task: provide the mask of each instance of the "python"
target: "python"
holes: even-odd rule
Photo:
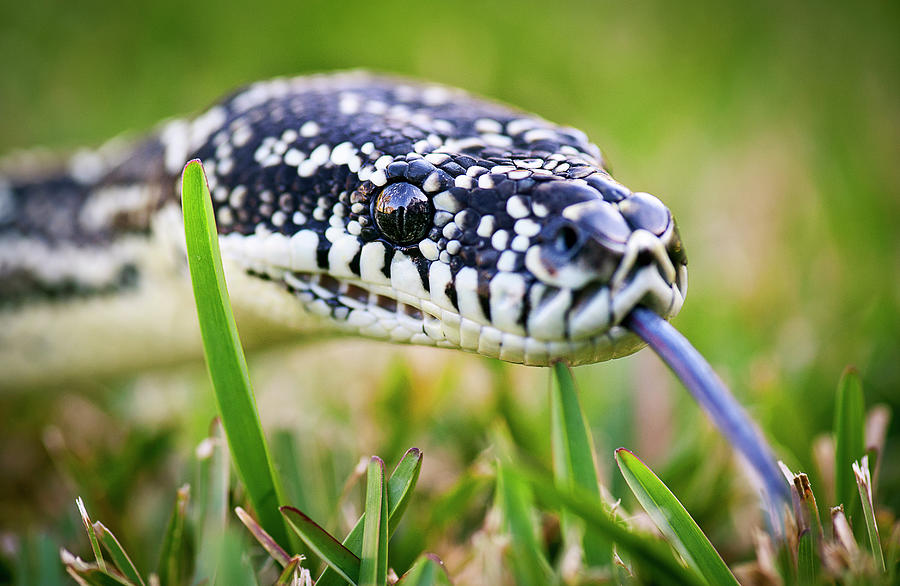
[[[599,150],[581,132],[453,88],[360,72],[347,72],[259,82],[237,91],[194,118],[169,121],[141,140],[114,140],[99,149],[48,162],[26,155],[7,159],[0,172],[0,385],[13,386],[132,369],[200,353],[186,273],[180,211],[180,172],[187,159],[200,158],[209,182],[232,299],[248,339],[300,332],[318,336],[342,331],[394,342],[462,349],[515,363],[546,365],[561,358],[574,366],[631,354],[644,344],[621,321],[639,304],[668,319],[680,311],[686,292],[686,255],[671,212],[655,197],[628,189],[609,176]]]

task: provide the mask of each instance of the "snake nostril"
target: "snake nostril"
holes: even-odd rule
[[[563,254],[571,255],[576,249],[580,240],[577,230],[572,226],[567,224],[561,226],[558,230],[553,240],[553,245],[556,251]]]
[[[653,252],[649,250],[643,250],[636,257],[633,270],[647,266],[653,265],[657,260],[657,258]]]

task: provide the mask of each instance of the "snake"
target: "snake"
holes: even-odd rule
[[[740,405],[702,356],[667,322],[681,311],[687,291],[687,255],[672,212],[654,195],[632,191],[613,178],[598,147],[580,130],[443,85],[360,70],[259,81],[237,90],[194,117],[165,121],[144,137],[114,140],[63,158],[29,151],[0,160],[0,389],[56,386],[200,357],[202,350],[189,276],[181,208],[181,174],[187,160],[200,160],[206,175],[229,292],[243,340],[251,343],[349,334],[398,343],[463,350],[512,363],[543,367],[561,361],[574,366],[626,356],[649,344],[673,370],[722,432],[759,474],[773,511],[790,497],[771,449]]]
[[[458,349],[513,363],[542,366],[561,360],[577,366],[629,355],[645,345],[623,322],[638,305],[667,320],[679,313],[687,291],[687,257],[672,212],[655,196],[630,190],[612,177],[600,151],[581,131],[445,85],[362,71],[351,71],[258,81],[233,92],[196,116],[165,121],[141,138],[120,138],[61,158],[28,152],[3,158],[0,174],[0,387],[22,387],[149,366],[197,354],[200,347],[187,269],[180,200],[182,168],[187,160],[200,159],[207,177],[230,294],[243,333],[253,336],[352,334],[389,342]]]

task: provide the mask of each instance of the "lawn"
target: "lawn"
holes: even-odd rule
[[[848,364],[858,370],[867,408],[890,414],[900,406],[900,183],[897,141],[900,131],[900,6],[891,2],[705,3],[473,3],[325,2],[188,4],[167,0],[145,5],[80,2],[5,3],[0,15],[0,153],[41,146],[59,150],[97,144],[124,131],[140,133],[166,117],[196,112],[238,85],[270,76],[357,67],[400,73],[459,86],[582,129],[601,147],[619,181],[663,198],[676,215],[690,260],[690,294],[674,324],[702,352],[758,422],[789,470],[807,472],[827,532],[837,491],[828,457],[839,380]],[[402,574],[424,550],[438,554],[457,583],[509,583],[546,572],[575,580],[593,579],[591,573],[564,574],[570,516],[589,519],[530,486],[527,474],[552,471],[554,425],[550,370],[515,366],[448,351],[342,339],[249,350],[247,359],[262,423],[287,501],[342,538],[370,502],[371,456],[383,458],[387,475],[412,446],[423,452],[417,484],[387,552],[391,567]],[[202,361],[180,367],[0,395],[0,582],[51,583],[62,579],[59,546],[93,559],[74,499],[82,496],[90,516],[114,532],[144,576],[157,568],[179,487],[189,483],[193,511],[211,494],[212,470],[227,471],[220,443],[208,441],[217,405]],[[647,349],[629,358],[573,370],[603,492],[642,530],[654,527],[617,463],[616,447],[626,447],[651,468],[682,503],[732,570],[757,558],[754,529],[765,527],[757,493],[740,461],[657,357]],[[900,511],[900,427],[891,425],[875,479],[882,541],[898,545],[893,511]],[[233,474],[222,549],[257,551],[230,506],[248,503],[245,490]],[[857,516],[853,530],[866,548],[866,528]],[[623,569],[607,567],[601,575],[624,581]],[[281,546],[304,548],[291,533]],[[528,548],[542,552],[529,563]]]

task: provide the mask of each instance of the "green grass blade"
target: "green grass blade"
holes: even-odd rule
[[[315,553],[341,576],[352,584],[358,584],[360,571],[360,558],[346,548],[325,530],[300,511],[290,506],[285,506],[280,509],[289,525],[296,533]]]
[[[205,580],[214,581],[221,554],[222,538],[227,526],[229,499],[230,473],[230,460],[225,435],[220,421],[217,417],[211,424],[209,436],[202,445],[203,466],[201,472],[203,476],[199,484],[201,488],[196,496],[200,510],[198,522],[200,528],[197,542],[197,551],[194,581],[199,582]]]
[[[304,456],[298,448],[298,440],[293,430],[279,429],[270,435],[270,444],[274,461],[277,467],[284,491],[284,495],[292,505],[314,516],[320,513],[324,516],[324,512],[318,510],[316,499],[312,498],[312,493],[327,493],[326,487],[318,486],[321,481],[319,469],[312,473],[307,469],[309,465],[304,460]]]
[[[233,526],[229,526],[223,535],[219,536],[221,553],[215,579],[209,583],[216,586],[259,586],[256,575],[250,563],[250,554],[248,544],[243,533]]]
[[[183,174],[183,205],[186,241],[191,277],[208,369],[215,393],[216,400],[237,472],[246,489],[248,497],[262,525],[277,541],[287,543],[288,535],[278,508],[282,501],[280,488],[260,422],[256,405],[226,288],[211,200],[205,176],[199,160],[193,160],[185,166]]]
[[[798,551],[798,580],[800,584],[815,584],[817,571],[816,543],[813,531],[808,529],[799,536]]]
[[[539,512],[534,505],[531,489],[515,472],[518,468],[515,458],[515,446],[509,430],[504,424],[496,424],[491,431],[491,442],[497,454],[495,482],[495,508],[501,513],[504,525],[510,539],[510,547],[504,556],[512,568],[517,584],[529,585],[548,584],[552,582],[552,570],[546,556],[545,548],[538,536],[537,519]]]
[[[392,535],[402,517],[411,497],[418,479],[422,464],[423,456],[422,452],[416,448],[410,448],[395,468],[387,483],[388,515],[388,536]],[[343,545],[356,555],[361,555],[365,512],[344,540]],[[341,586],[344,582],[331,567],[327,567],[316,581],[316,586]]]
[[[304,584],[312,586],[311,578],[307,569],[300,567],[303,560],[302,556],[297,555],[291,558],[276,581],[274,586],[303,586]]]
[[[737,586],[738,582],[700,528],[675,496],[655,474],[631,452],[620,447],[616,452],[616,462],[628,485],[641,505],[661,531],[684,559],[710,583],[719,585],[730,584]]]
[[[838,386],[834,420],[835,452],[834,481],[836,502],[844,505],[845,515],[852,520],[855,520],[859,505],[856,499],[857,492],[855,480],[852,469],[852,463],[862,457],[865,452],[864,428],[865,418],[863,394],[859,376],[855,369],[849,367],[844,371]]]
[[[572,486],[578,486],[600,499],[599,483],[593,455],[592,442],[578,398],[574,380],[569,367],[560,361],[553,366],[555,384],[551,383],[551,432],[554,478],[559,488],[566,490]],[[582,541],[585,562],[590,566],[608,565],[612,558],[611,544],[594,532],[585,532]],[[572,517],[565,513],[562,517],[563,532],[567,539],[571,535],[579,535],[583,530],[579,527],[572,527]]]
[[[418,448],[411,448],[404,455],[393,471],[387,483],[388,525],[388,535],[391,536],[396,529],[410,501],[418,479],[422,464],[423,454]]]
[[[508,527],[511,540],[510,560],[514,570],[517,584],[527,584],[542,585],[551,583],[551,571],[543,553],[544,549],[537,536],[535,527],[534,508],[529,488],[516,476],[510,473],[511,464],[499,461],[497,471],[497,500],[505,522]]]
[[[885,545],[886,553],[886,564],[887,568],[888,582],[892,584],[896,584],[900,583],[900,524],[895,523]]]
[[[87,512],[81,497],[76,497],[76,504],[82,521],[89,538],[91,548],[95,557],[98,568],[104,573],[107,568],[102,553],[93,525]]]
[[[283,566],[283,570],[276,581],[274,586],[291,586],[295,581],[295,575],[299,572],[300,560],[299,556],[295,556],[294,558],[290,558],[287,564]]]
[[[868,461],[868,456],[864,456],[860,462],[854,462],[852,466],[859,492],[871,551],[877,566],[883,574],[886,569],[877,523],[875,517],[872,493],[872,481]]]
[[[569,510],[583,519],[589,529],[593,529],[615,543],[617,550],[630,556],[635,568],[654,578],[655,583],[676,585],[689,584],[697,585],[704,584],[703,579],[692,569],[682,565],[668,546],[652,536],[634,532],[613,519],[598,501],[591,495],[576,487],[568,492],[561,491],[543,474],[520,468],[506,473],[518,476],[529,486],[536,497],[546,506],[561,510]]]
[[[451,583],[441,560],[432,554],[424,554],[418,558],[411,568],[403,575],[397,583],[397,586],[451,586]]]
[[[554,463],[554,476],[566,486],[570,484],[579,486],[587,492],[599,496],[599,488],[596,470],[592,453],[592,444],[578,398],[572,373],[564,363],[558,362],[553,367],[557,384],[551,386],[551,408]]]
[[[373,457],[368,465],[362,552],[360,567],[360,586],[385,586],[387,577],[387,552],[388,530],[387,495],[384,474],[384,462],[379,458]]]
[[[161,584],[166,585],[181,584],[189,574],[190,556],[186,555],[186,511],[190,496],[189,486],[185,485],[177,491],[176,501],[165,532],[157,572]]]
[[[59,546],[50,536],[43,532],[29,532],[22,536],[21,548],[10,561],[12,574],[20,585],[39,584],[43,586],[61,586],[71,583],[64,576],[64,568],[58,563],[65,550],[61,550]],[[0,552],[0,568],[6,564],[5,555]]]
[[[110,555],[113,562],[118,569],[127,579],[136,584],[142,586],[145,584],[140,574],[125,550],[112,532],[104,525],[98,521],[93,524],[95,532],[100,542]]]

